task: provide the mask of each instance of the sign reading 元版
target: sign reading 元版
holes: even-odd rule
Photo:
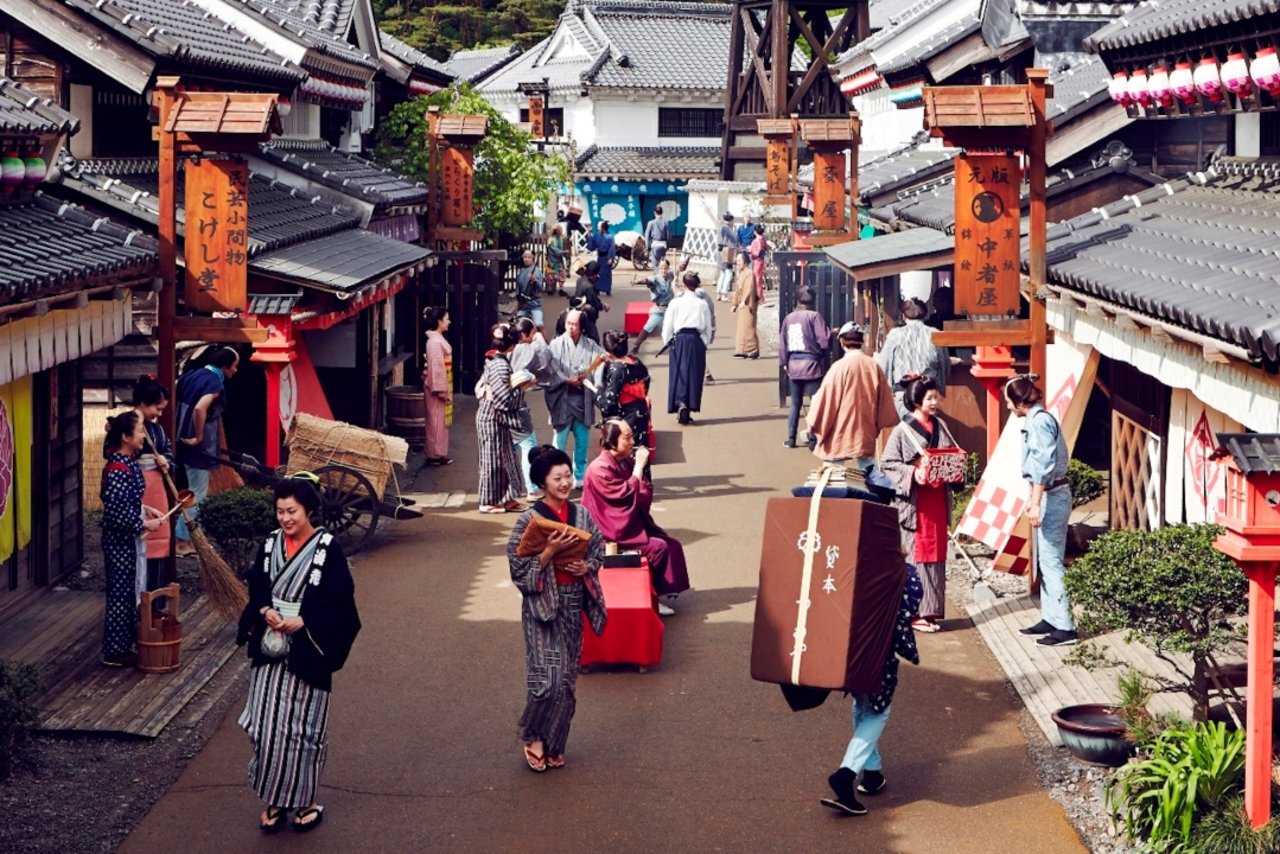
[[[954,285],[955,312],[971,316],[1016,316],[1020,309],[1020,176],[1018,160],[1015,156],[1002,154],[966,154],[956,157],[955,229],[956,239]]]
[[[247,270],[249,257],[248,206],[249,169],[246,161],[238,159],[202,159],[185,165],[185,232],[184,243],[185,277],[184,299],[189,309],[203,312],[247,310]]]

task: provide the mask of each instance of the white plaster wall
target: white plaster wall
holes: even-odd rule
[[[658,109],[665,107],[684,109],[691,108],[723,108],[723,102],[669,99],[662,101],[606,97],[597,95],[594,99],[596,144],[602,147],[719,146],[721,137],[658,137]]]
[[[593,103],[590,99],[575,97],[574,100],[557,103],[558,99],[553,94],[550,106],[561,106],[564,110],[566,130],[574,139],[579,153],[598,141],[597,119]]]
[[[1235,120],[1235,148],[1234,155],[1242,157],[1260,157],[1261,143],[1261,114],[1253,112],[1236,113]]]
[[[883,87],[853,98],[853,102],[862,119],[862,151],[869,153],[887,153],[908,143],[914,135],[923,129],[924,108],[899,109],[889,102],[889,90]],[[865,154],[861,159],[866,160]]]

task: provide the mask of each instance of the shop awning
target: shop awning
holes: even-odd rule
[[[929,228],[913,228],[827,247],[824,252],[838,265],[857,279],[863,280],[888,276],[915,270],[936,268],[952,264],[954,259],[954,238],[940,231]]]
[[[256,256],[252,265],[254,272],[261,275],[287,280],[298,285],[337,292],[343,295],[352,294],[363,286],[375,284],[390,275],[401,272],[410,273],[418,271],[431,253],[428,249],[360,229],[351,229],[321,238],[300,243]]]

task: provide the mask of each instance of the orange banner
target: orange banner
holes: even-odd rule
[[[185,169],[185,301],[189,309],[204,312],[246,310],[247,306],[248,229],[248,193],[249,169],[246,161],[237,159],[202,159],[187,162]]]
[[[471,226],[473,217],[473,180],[474,176],[473,153],[468,147],[446,146],[441,149],[441,182],[443,222],[448,226]]]
[[[528,114],[530,126],[530,133],[536,139],[540,139],[544,137],[544,102],[542,97],[538,96],[534,96],[529,98],[528,107]]]
[[[816,231],[843,230],[847,227],[845,209],[846,198],[845,189],[846,176],[845,171],[846,155],[844,151],[819,151],[814,151],[814,176],[813,180],[814,194],[813,223]]]
[[[789,193],[789,179],[790,167],[788,139],[776,139],[770,138],[767,143],[766,158],[766,194],[773,196],[785,195]]]
[[[991,316],[1018,315],[1020,311],[1020,213],[1019,200],[1020,178],[1018,158],[1008,155],[969,154],[956,157],[954,302],[956,313],[972,316]]]

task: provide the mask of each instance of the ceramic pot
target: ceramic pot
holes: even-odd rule
[[[1125,726],[1115,707],[1101,704],[1083,704],[1061,708],[1052,714],[1063,742],[1072,755],[1084,762],[1111,767],[1117,767],[1125,763],[1133,751],[1133,746],[1125,737]]]

